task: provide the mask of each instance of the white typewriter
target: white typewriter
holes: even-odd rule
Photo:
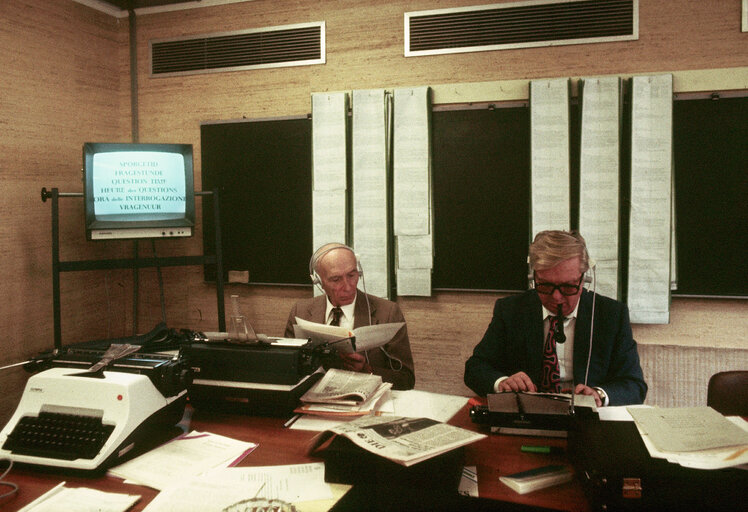
[[[0,459],[9,459],[15,462],[87,471],[101,470],[115,463],[148,436],[149,429],[166,425],[173,427],[183,415],[187,392],[185,387],[163,394],[148,374],[118,370],[90,372],[74,367],[53,367],[31,376],[28,380],[19,405],[8,423],[0,433]]]

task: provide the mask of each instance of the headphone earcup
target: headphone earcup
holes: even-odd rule
[[[363,276],[363,269],[361,263],[360,256],[356,253],[354,251],[354,257],[355,255],[357,270],[360,278]]]
[[[588,267],[589,267],[584,277],[584,283],[590,283],[593,281],[593,277],[590,273],[594,269],[596,265],[596,261],[588,256]]]

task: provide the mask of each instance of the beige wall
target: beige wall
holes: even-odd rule
[[[335,1],[259,0],[137,16],[139,140],[194,144],[196,189],[200,189],[200,122],[308,114],[312,92],[425,85],[435,86],[437,102],[505,100],[518,90],[521,96],[529,78],[674,72],[676,90],[748,89],[748,34],[740,32],[740,2],[675,0],[664,2],[641,0],[638,41],[485,52],[414,58],[403,58],[403,11],[478,4],[475,0],[451,1]],[[82,192],[80,147],[84,141],[128,141],[130,133],[128,18],[115,18],[68,0],[16,0],[0,3],[0,39],[3,76],[1,91],[0,211],[4,221],[0,226],[3,306],[0,366],[22,360],[52,346],[50,206],[39,199],[40,187],[56,187],[65,192]],[[323,65],[155,78],[149,76],[148,40],[322,20],[326,22],[327,63]],[[467,394],[461,382],[462,364],[487,326],[495,295],[478,293],[438,293],[430,298],[400,298],[409,326],[420,389]],[[63,342],[130,335],[131,276],[126,272],[103,271],[62,275]],[[735,332],[748,332],[748,301],[674,300],[670,325],[633,327],[640,343],[747,347],[745,336],[736,339]],[[203,283],[200,268],[164,269],[169,325],[213,331],[217,325],[214,287]],[[226,293],[241,293],[244,309],[262,333],[281,335],[292,302],[311,293],[307,288],[242,287],[232,284]],[[81,200],[67,198],[61,205],[62,258],[67,259],[131,255],[132,243],[93,244],[84,242]],[[155,272],[141,270],[140,331],[148,330],[161,318]],[[0,412],[14,403],[25,375],[21,369],[0,372]],[[201,250],[200,232],[192,239],[159,246],[159,254],[198,254]]]
[[[130,133],[127,23],[67,0],[0,2],[0,70],[0,219],[0,267],[2,271],[0,282],[0,333],[0,366],[22,361],[43,350],[53,348],[50,204],[40,201],[41,187],[57,187],[64,192],[82,192],[81,171],[81,145],[86,140],[126,139]],[[101,274],[65,276],[61,283],[65,300],[63,328],[70,334],[69,340],[99,336],[106,332],[98,327],[107,322],[105,290],[109,286],[114,309],[121,303],[119,278],[113,275],[107,285]],[[65,220],[61,226],[61,235],[67,241],[62,257],[75,259],[85,246],[82,218],[82,201],[70,199],[60,206]],[[19,390],[27,376],[22,369],[0,371],[0,417],[14,406]]]

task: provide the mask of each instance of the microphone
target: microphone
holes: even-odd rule
[[[564,318],[562,312],[562,306],[560,303],[558,306],[557,316],[558,322],[557,322],[555,331],[553,335],[554,342],[558,344],[562,344],[566,341],[566,337],[564,333]]]

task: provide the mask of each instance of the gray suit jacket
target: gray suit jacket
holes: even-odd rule
[[[407,324],[397,332],[391,341],[384,346],[384,350],[378,349],[367,351],[366,355],[374,373],[381,376],[385,382],[391,382],[394,389],[413,389],[415,382],[414,367],[407,330]],[[394,302],[368,294],[368,304],[363,292],[359,290],[354,309],[354,328],[367,325],[375,325],[381,323],[406,322],[398,305]],[[325,294],[313,298],[301,300],[296,303],[290,312],[285,331],[285,337],[294,337],[293,327],[296,317],[319,323],[325,323],[326,303]],[[371,314],[371,324],[368,319]]]

